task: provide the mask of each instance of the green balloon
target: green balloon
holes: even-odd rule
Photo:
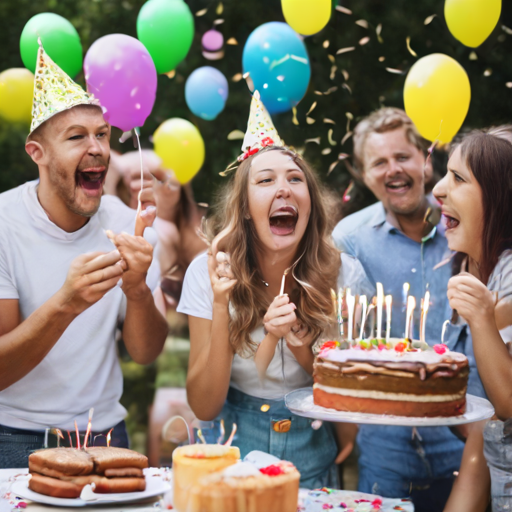
[[[142,6],[137,19],[137,34],[139,39],[145,46],[152,57],[158,73],[167,73],[175,69],[178,64],[185,58],[191,46],[194,33],[194,19],[189,7],[181,0],[149,0]]]
[[[81,41],[78,33],[72,24],[66,19],[59,15],[52,13],[41,13],[32,17],[26,24],[22,32],[20,40],[20,51],[24,65],[35,74],[38,48],[38,38],[40,38],[45,51],[58,66],[72,78],[76,76],[81,70],[83,61]]]

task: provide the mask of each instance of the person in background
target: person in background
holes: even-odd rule
[[[382,282],[385,294],[391,294],[393,299],[391,337],[404,337],[405,317],[405,302],[408,294],[413,295],[418,306],[428,289],[430,293],[430,306],[426,331],[426,341],[430,344],[440,343],[442,325],[451,313],[446,294],[446,287],[451,274],[450,264],[439,265],[447,256],[448,249],[443,226],[436,225],[439,218],[425,193],[425,182],[431,179],[432,169],[427,160],[426,144],[404,111],[394,108],[383,108],[373,113],[358,124],[354,132],[354,164],[362,179],[378,200],[375,204],[345,218],[334,229],[333,236],[338,248],[359,259],[371,283]],[[442,511],[451,490],[454,472],[459,468],[464,444],[446,427],[418,428],[360,425],[357,439],[359,454],[359,491],[391,497],[411,497],[418,512]],[[466,346],[472,368],[471,392],[482,395],[482,391],[470,347]],[[454,326],[450,339],[443,340],[451,349],[463,350],[458,343],[462,328]],[[417,306],[414,321],[414,337],[418,340],[419,310]]]

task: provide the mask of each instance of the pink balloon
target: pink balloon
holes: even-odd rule
[[[136,127],[141,127],[151,112],[155,101],[157,82],[157,74],[155,66],[151,57],[144,45],[139,40],[124,34],[112,34],[100,38],[94,42],[85,56],[84,69],[88,92],[92,93],[99,101],[102,107],[106,121],[124,131],[128,131]]]

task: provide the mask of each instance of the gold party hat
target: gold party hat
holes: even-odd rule
[[[284,142],[279,136],[269,114],[261,100],[259,92],[256,90],[253,95],[250,108],[250,114],[248,122],[247,130],[245,134],[242,146],[242,153],[237,161],[243,161],[251,155],[256,153],[264,147],[273,146],[284,146]]]
[[[39,41],[40,45],[38,51],[36,69],[34,81],[34,89],[32,113],[31,133],[43,123],[56,114],[76,106],[84,104],[99,106],[99,102],[91,95],[87,93],[77,84],[47,55]]]

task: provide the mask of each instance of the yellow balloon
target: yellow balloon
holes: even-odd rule
[[[499,19],[501,12],[501,0],[446,0],[444,11],[447,24],[450,31],[454,37],[468,47],[477,47],[483,43],[493,31]]]
[[[205,148],[203,139],[198,129],[191,123],[185,119],[177,118],[173,118],[166,121],[159,126],[155,132],[153,138],[155,152],[162,160],[165,167],[174,171],[176,177],[181,184],[189,182],[197,173],[200,169],[204,161],[205,153]]]
[[[331,4],[332,0],[282,0],[282,9],[286,22],[298,33],[304,35],[311,35],[316,33],[323,29],[327,24],[331,16]]]
[[[450,142],[459,130],[468,112],[471,96],[471,91],[469,79],[465,70],[455,59],[443,54],[432,54],[418,60],[411,68],[406,79],[404,89],[404,98],[405,110],[414,123],[423,137],[431,141],[437,140],[443,143]]]
[[[30,123],[31,119],[32,102],[34,85],[34,74],[27,69],[23,68],[11,68],[0,73],[0,116],[6,120],[12,122],[25,122]]]

